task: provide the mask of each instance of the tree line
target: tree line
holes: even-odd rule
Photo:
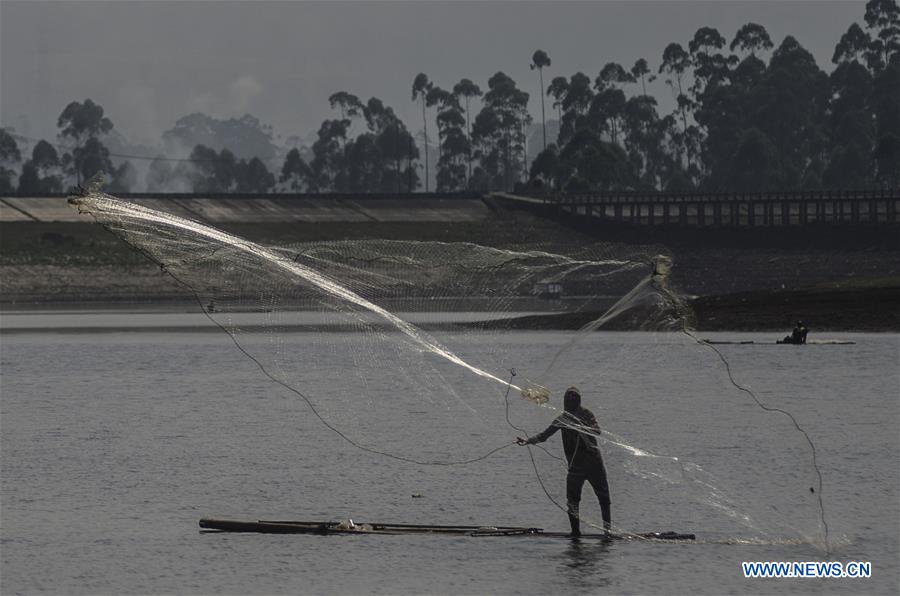
[[[195,144],[186,160],[158,158],[149,165],[145,181],[148,190],[161,190],[174,181],[195,192],[412,192],[419,189],[440,191],[543,190],[584,191],[636,189],[757,191],[775,189],[900,187],[900,12],[896,0],[868,0],[861,25],[854,22],[840,38],[833,53],[834,70],[827,74],[792,35],[776,46],[763,26],[747,22],[729,41],[715,28],[701,26],[686,44],[674,42],[664,47],[658,67],[639,57],[631,66],[607,62],[593,78],[582,72],[551,77],[545,88],[544,74],[553,64],[547,51],[537,49],[530,59],[541,93],[540,143],[533,148],[527,141],[534,124],[528,108],[530,95],[502,70],[489,78],[484,89],[467,77],[445,88],[421,72],[413,78],[409,99],[422,109],[422,135],[415,135],[390,107],[374,96],[366,101],[343,90],[327,98],[336,116],[321,123],[311,147],[294,147],[284,155],[280,171],[267,168],[272,155],[237,157],[230,148]],[[64,151],[43,140],[34,145],[30,159],[22,159],[14,135],[0,129],[0,191],[54,192],[103,170],[112,178],[111,191],[126,191],[136,185],[136,168],[126,159],[115,166],[103,139],[114,127],[101,107],[89,99],[68,104],[57,120]],[[271,133],[250,115],[225,124],[254,132],[253,146],[271,154]],[[211,118],[196,114],[182,119],[166,135],[194,139],[186,131],[209,129]],[[654,83],[672,95],[671,109],[663,114],[655,96],[647,92]],[[548,139],[546,99],[555,122],[556,137]]]
[[[530,168],[530,184],[572,191],[615,189],[740,190],[896,187],[900,184],[900,11],[895,0],[869,0],[865,7],[864,28],[854,22],[836,45],[832,60],[836,67],[830,75],[820,69],[811,54],[790,35],[776,48],[763,26],[750,22],[739,29],[730,43],[715,28],[701,27],[685,47],[677,42],[666,45],[655,73],[643,57],[628,68],[608,62],[593,81],[583,73],[553,78],[546,90],[559,114],[559,138],[539,153]],[[646,84],[660,77],[674,96],[672,112],[660,115],[656,99],[646,93]],[[631,86],[638,90],[629,97],[624,91]]]

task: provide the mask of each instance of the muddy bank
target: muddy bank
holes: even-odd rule
[[[813,329],[882,331],[900,329],[900,251],[878,242],[847,242],[778,245],[760,237],[747,246],[711,235],[690,240],[608,232],[601,228],[595,230],[573,229],[562,222],[536,217],[527,213],[502,211],[476,222],[353,222],[233,224],[226,227],[232,232],[264,244],[281,246],[305,242],[327,240],[383,239],[416,241],[467,242],[514,251],[538,250],[572,255],[587,245],[602,245],[609,256],[645,259],[663,252],[675,260],[670,282],[684,295],[697,297],[691,301],[699,330],[759,330],[786,331],[800,317]],[[0,309],[56,308],[189,309],[198,308],[192,294],[156,266],[96,224],[88,222],[5,222],[0,225]],[[599,316],[599,312],[562,318],[521,319],[517,324],[525,328],[576,328]],[[634,320],[612,323],[619,328],[634,328],[642,313],[632,313]]]
[[[801,319],[815,333],[822,331],[866,331],[871,332],[900,331],[900,284],[888,287],[846,288],[816,288],[801,290],[744,293],[727,295],[699,297],[688,301],[691,311],[690,326],[699,331],[772,331],[774,340],[780,338],[792,329],[796,321]],[[534,330],[579,329],[602,316],[604,311],[595,310],[584,312],[527,316],[481,325],[491,329]],[[652,312],[633,309],[602,325],[602,330],[663,330],[672,328],[666,321],[654,320]]]
[[[749,331],[774,330],[789,331],[797,320],[802,320],[810,329],[834,331],[900,331],[900,284],[882,287],[846,287],[818,288],[784,291],[743,293],[720,296],[711,296],[696,298],[690,303],[695,315],[697,329],[704,331],[735,330]]]

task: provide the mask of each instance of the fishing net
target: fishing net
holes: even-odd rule
[[[560,254],[544,251],[512,251],[464,243],[370,240],[314,242],[278,247],[263,246],[211,226],[121,200],[93,188],[70,201],[190,289],[205,314],[260,371],[260,382],[274,381],[319,423],[312,432],[339,434],[345,448],[422,467],[477,465],[495,457],[530,462],[533,481],[557,507],[565,508],[566,465],[557,438],[535,447],[517,447],[512,439],[542,431],[561,411],[564,388],[578,384],[601,429],[579,428],[599,438],[612,488],[614,520],[629,520],[617,529],[689,528],[722,538],[819,540],[822,526],[816,471],[810,464],[810,447],[789,416],[766,411],[753,392],[741,391],[718,355],[692,333],[690,308],[668,283],[672,264],[668,256],[598,243]],[[599,526],[599,513],[586,486],[581,515],[586,524]]]

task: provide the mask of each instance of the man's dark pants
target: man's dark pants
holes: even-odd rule
[[[598,499],[601,509],[604,525],[608,527],[611,522],[610,502],[609,491],[605,468],[601,460],[587,468],[570,469],[567,476],[566,486],[568,513],[573,534],[580,534],[579,513],[579,508],[583,486],[586,481],[590,483]]]

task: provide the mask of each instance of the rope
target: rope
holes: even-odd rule
[[[169,273],[176,281],[188,288],[198,303],[205,316],[227,334],[239,351],[256,364],[262,373],[271,380],[299,397],[306,403],[310,410],[325,427],[353,446],[363,451],[383,456],[403,462],[426,466],[445,466],[466,465],[484,460],[496,453],[514,444],[515,443],[506,443],[491,450],[480,456],[466,460],[450,461],[420,460],[383,451],[360,444],[330,423],[322,416],[309,398],[302,392],[271,374],[261,362],[244,348],[237,340],[234,333],[226,328],[212,317],[204,306],[202,300],[195,290],[169,271]]]
[[[721,352],[713,345],[699,338],[683,327],[682,332],[698,344],[713,351],[724,365],[730,383],[739,390],[749,395],[760,408],[769,412],[776,412],[786,416],[790,419],[794,427],[802,434],[809,446],[812,454],[812,464],[818,478],[818,490],[814,491],[810,486],[811,491],[817,494],[821,522],[823,526],[826,556],[830,556],[831,552],[829,537],[829,528],[827,523],[823,495],[823,477],[817,459],[817,450],[810,436],[800,425],[792,413],[786,410],[776,407],[768,406],[759,399],[752,390],[739,384],[734,378],[730,364]]]

